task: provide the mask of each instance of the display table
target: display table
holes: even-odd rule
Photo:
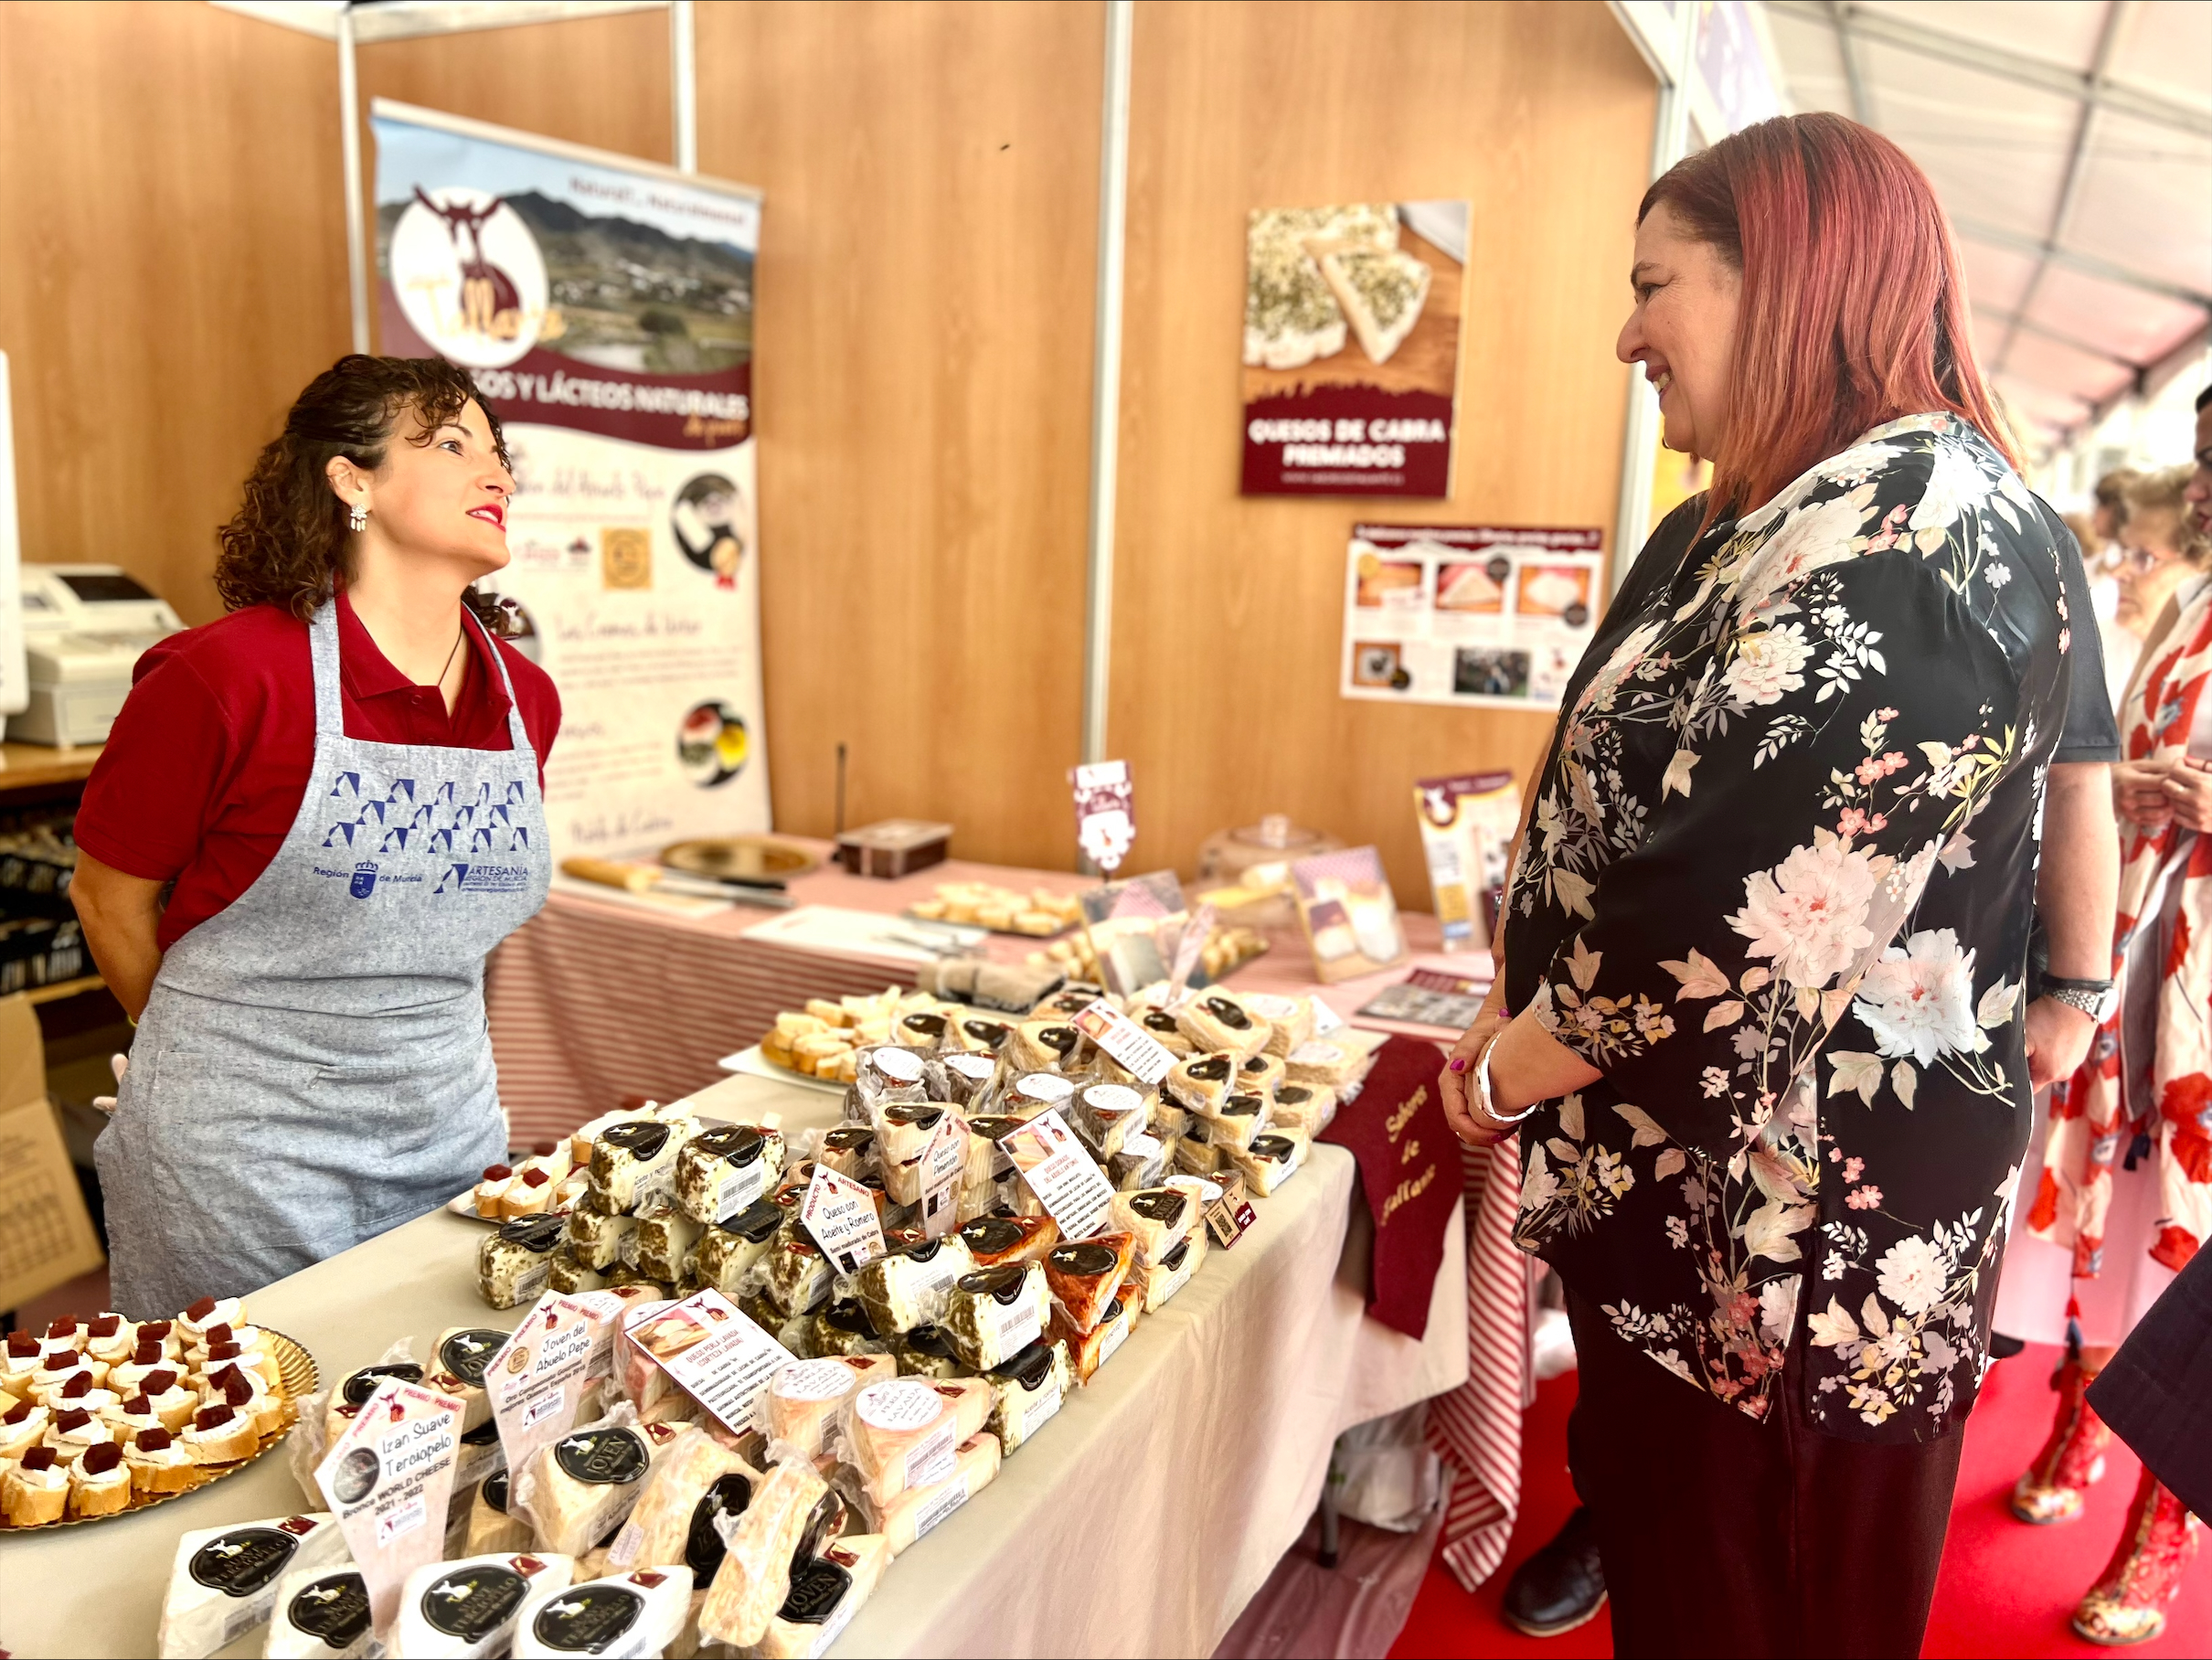
[[[831,1652],[842,1655],[1208,1655],[1315,1507],[1335,1435],[1353,1424],[1452,1389],[1467,1376],[1465,1243],[1455,1216],[1423,1341],[1408,1339],[1363,1316],[1364,1266],[1344,1259],[1355,1164],[1343,1149],[1323,1144],[1295,1180],[1257,1206],[1259,1220],[1234,1250],[1217,1252],[1167,1307],[1148,1316],[1090,1387],[1074,1392],[1056,1421],[1005,1464],[995,1483],[893,1564],[876,1596]],[[187,1531],[311,1508],[279,1451],[210,1488],[121,1520],[0,1538],[0,1650],[28,1656],[150,1655],[176,1538]],[[490,1312],[474,1293],[473,1259],[484,1226],[440,1213],[422,1218],[250,1296],[252,1319],[307,1344],[326,1383],[410,1335],[419,1357],[448,1325],[514,1325],[523,1311]],[[699,1094],[701,1112],[750,1117],[774,1109],[790,1129],[827,1123],[838,1109],[833,1095],[739,1076]],[[256,1630],[225,1653],[259,1655],[266,1630]]]

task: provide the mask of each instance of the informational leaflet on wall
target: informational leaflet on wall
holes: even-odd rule
[[[1454,414],[1469,218],[1468,202],[1444,200],[1254,209],[1247,220],[1247,288],[1243,345],[1243,494],[1445,497],[1451,494]]]
[[[1418,821],[1430,880],[1433,906],[1446,952],[1487,947],[1507,872],[1507,860],[1521,806],[1521,796],[1513,772],[1494,771],[1417,780],[1414,788]]]
[[[506,527],[511,565],[485,584],[518,605],[521,648],[552,676],[564,705],[560,740],[546,765],[547,815],[557,855],[649,852],[683,836],[770,828],[758,612],[759,570],[751,390],[753,268],[761,222],[758,193],[644,163],[378,100],[374,115],[380,350],[394,356],[441,356],[472,370],[484,400],[503,423],[518,485]]]
[[[1597,529],[1497,527],[1393,526],[1356,525],[1346,557],[1342,692],[1347,698],[1553,709],[1591,636],[1604,602],[1602,534]]]

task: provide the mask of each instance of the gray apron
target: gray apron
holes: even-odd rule
[[[177,941],[159,968],[112,1118],[94,1146],[110,1231],[113,1308],[133,1318],[166,1317],[201,1297],[244,1293],[433,1208],[470,1186],[509,1145],[498,1099],[482,990],[485,954],[543,905],[550,876],[537,764],[505,674],[512,749],[499,751],[366,741],[344,734],[335,611],[327,601],[309,623],[317,728],[314,763],[299,812],[280,850],[247,893]]]

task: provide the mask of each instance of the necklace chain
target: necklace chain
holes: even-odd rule
[[[455,641],[434,683],[441,686],[446,675],[449,673],[457,655],[465,634],[465,623],[463,628],[457,631]]]

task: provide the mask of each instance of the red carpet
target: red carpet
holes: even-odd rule
[[[2084,1518],[2068,1526],[2034,1529],[2013,1521],[2005,1506],[2010,1486],[2047,1434],[2055,1400],[2047,1384],[2058,1351],[2033,1346],[1994,1368],[1970,1422],[1946,1553],[1923,1654],[1928,1656],[2087,1656],[2113,1654],[2075,1638],[2067,1623],[2076,1600],[2100,1570],[2114,1545],[2139,1474],[2139,1461],[2115,1442],[2105,1479],[2091,1491]],[[1577,1631],[1544,1642],[1524,1638],[1505,1625],[1497,1613],[1510,1572],[1556,1532],[1576,1502],[1565,1470],[1565,1425],[1576,1388],[1573,1373],[1543,1384],[1526,1421],[1523,1511],[1501,1570],[1472,1597],[1433,1562],[1391,1655],[1394,1660],[1424,1660],[1430,1656],[1547,1656],[1561,1660],[1612,1654],[1607,1612]],[[2212,1543],[2202,1547],[2162,1639],[2132,1652],[2167,1657],[2212,1655]]]

